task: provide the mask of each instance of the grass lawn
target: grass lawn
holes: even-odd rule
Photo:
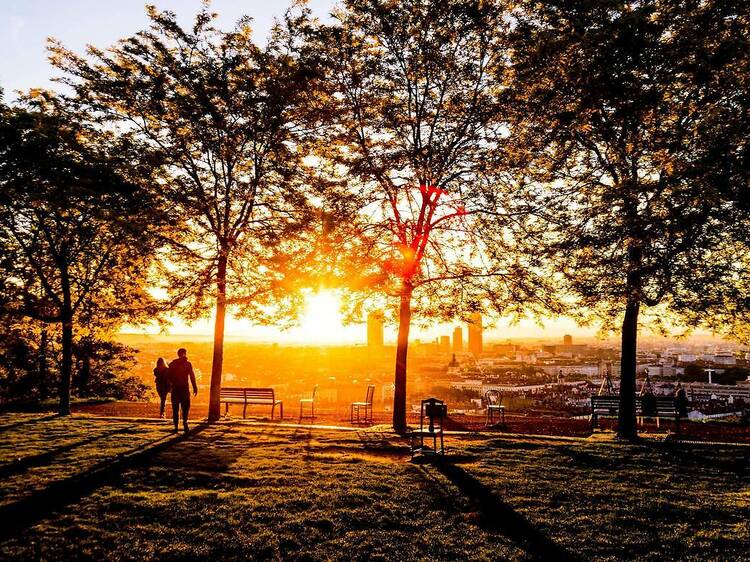
[[[9,414],[0,417],[0,559],[83,560],[215,560],[282,559],[316,560],[385,559],[391,560],[614,559],[664,560],[669,559],[750,560],[750,478],[748,472],[750,448],[661,444],[623,445],[600,439],[513,438],[500,436],[451,436],[447,441],[448,455],[444,462],[412,462],[404,441],[378,428],[353,431],[232,423],[198,427],[189,436],[170,436],[167,424]]]

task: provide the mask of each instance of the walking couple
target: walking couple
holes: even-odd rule
[[[182,409],[183,430],[188,433],[188,416],[191,402],[189,383],[192,385],[193,395],[197,396],[197,387],[192,365],[187,358],[187,350],[181,347],[177,352],[178,357],[167,365],[163,358],[159,358],[154,373],[157,392],[160,398],[160,417],[164,418],[167,394],[171,393],[171,398],[174,427],[174,432],[178,431],[179,414]]]

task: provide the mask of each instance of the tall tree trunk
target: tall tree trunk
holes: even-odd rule
[[[62,358],[61,369],[59,413],[62,416],[70,415],[70,395],[73,355],[73,328],[72,315],[66,312],[62,324]]]
[[[639,305],[638,300],[628,302],[622,327],[621,342],[621,365],[620,388],[619,392],[620,404],[618,420],[618,438],[632,440],[637,437],[635,396],[636,392],[637,344]]]
[[[62,324],[62,360],[61,369],[60,392],[59,415],[66,416],[70,415],[70,395],[73,360],[73,311],[71,289],[67,268],[67,264],[63,262],[61,265],[61,280],[62,298],[63,304],[61,312]]]
[[[619,398],[618,430],[617,434],[620,439],[633,440],[637,438],[636,412],[635,394],[636,390],[637,348],[638,320],[641,296],[641,275],[642,249],[636,245],[632,245],[628,250],[628,266],[626,286],[627,300],[621,335],[621,368]]]
[[[38,356],[39,390],[40,398],[43,399],[47,398],[49,394],[48,385],[47,351],[48,343],[48,332],[46,324],[41,325],[40,342]]]
[[[224,336],[226,309],[226,286],[227,264],[227,249],[222,249],[218,262],[217,281],[216,313],[214,335],[214,343],[209,402],[209,422],[216,421],[220,418],[220,393],[222,381]]]
[[[409,282],[403,281],[400,298],[399,321],[395,374],[395,382],[393,412],[393,426],[395,431],[402,433],[406,431],[406,384],[407,358],[411,317],[411,302],[413,287]]]

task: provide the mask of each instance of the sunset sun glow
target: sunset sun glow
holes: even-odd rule
[[[306,298],[305,310],[300,319],[300,327],[293,330],[299,333],[300,337],[306,341],[317,342],[334,343],[339,340],[347,328],[343,325],[340,311],[341,305],[340,297],[335,291],[322,289],[308,294]]]

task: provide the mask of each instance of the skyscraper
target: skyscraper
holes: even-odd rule
[[[454,329],[453,334],[453,345],[452,349],[454,353],[458,353],[463,351],[463,334],[462,327],[459,326]]]
[[[367,344],[368,348],[378,348],[382,347],[384,343],[383,328],[383,316],[381,312],[377,311],[369,314],[367,318]]]
[[[482,336],[482,316],[478,313],[472,314],[468,323],[468,345],[469,351],[478,357],[482,352],[483,347]]]
[[[570,335],[564,335],[563,339],[563,343],[565,346],[569,346],[572,345],[572,336]]]
[[[448,353],[450,352],[450,347],[451,343],[450,340],[450,336],[440,336],[440,340],[439,347],[441,352]]]

